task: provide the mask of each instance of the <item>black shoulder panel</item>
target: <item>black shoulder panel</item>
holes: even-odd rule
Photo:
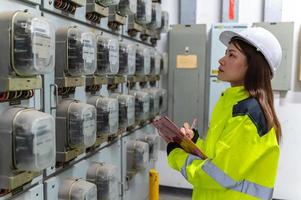
[[[238,116],[248,115],[255,125],[257,127],[258,133],[260,136],[264,136],[268,131],[268,128],[267,121],[264,114],[262,109],[257,99],[253,97],[251,97],[237,103],[237,104],[233,106],[233,111],[232,115],[233,117]]]

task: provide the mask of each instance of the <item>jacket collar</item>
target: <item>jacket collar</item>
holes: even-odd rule
[[[236,87],[231,87],[225,90],[222,94],[222,96],[226,99],[228,100],[226,101],[231,101],[233,103],[240,101],[249,97],[249,95],[247,91],[245,90],[244,86],[234,86]]]

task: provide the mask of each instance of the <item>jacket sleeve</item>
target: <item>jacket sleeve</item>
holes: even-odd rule
[[[275,181],[275,177],[279,154],[279,149],[273,129],[264,136],[260,137],[254,124],[247,115],[230,118],[218,143],[209,145],[215,145],[215,154],[210,158],[203,160],[195,156],[189,154],[180,148],[176,148],[169,153],[168,160],[169,165],[174,169],[181,172],[184,177],[195,187],[198,187],[210,189],[221,189],[237,187],[238,184],[243,184],[243,180],[247,179],[256,183],[260,182],[260,184],[269,187],[273,187]],[[267,171],[267,167],[272,175],[266,175]],[[255,174],[253,170],[259,170],[255,172]]]

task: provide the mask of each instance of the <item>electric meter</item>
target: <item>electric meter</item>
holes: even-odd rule
[[[160,67],[161,63],[161,57],[159,53],[154,49],[151,50],[150,65],[150,74],[155,75],[159,75],[160,73],[161,65]]]
[[[80,179],[68,179],[63,181],[59,188],[59,191],[58,196],[59,200],[97,200],[97,190],[96,185],[87,181]]]
[[[139,138],[139,142],[140,141],[147,143],[148,143],[149,147],[149,159],[156,160],[157,160],[158,156],[159,144],[159,137],[157,135],[153,134],[145,134],[143,137]]]
[[[96,48],[95,35],[90,32],[83,32],[75,26],[70,26],[70,27],[58,29],[56,33],[56,68],[55,73],[56,71],[56,77],[59,77],[63,75],[72,76],[79,76],[93,74],[96,69]]]
[[[119,74],[129,75],[133,75],[135,73],[136,65],[136,46],[132,44],[128,44],[121,42],[119,48]]]
[[[118,73],[119,69],[119,45],[118,40],[111,38],[106,38],[100,35],[97,35],[97,69],[96,73],[99,74],[104,74],[113,75]]]
[[[161,27],[161,4],[157,3],[152,3],[151,20],[151,21],[148,25],[149,28],[153,29],[157,29]]]
[[[0,159],[5,159],[0,161],[1,163],[0,177],[7,175],[9,170],[15,169],[19,171],[40,171],[54,164],[55,162],[55,145],[54,120],[51,115],[32,109],[20,108],[14,107],[16,108],[9,108],[1,114],[0,121],[0,132],[1,138],[0,142],[2,149],[0,152]]]
[[[161,28],[160,28],[162,33],[167,33],[169,30],[169,13],[166,11],[162,11],[161,14]]]
[[[140,141],[132,140],[127,143],[127,149],[126,147],[127,153],[127,157],[126,155],[127,163],[127,172],[135,172],[146,169],[148,167],[149,163],[149,146],[147,143]]]
[[[41,74],[45,74],[53,71],[55,62],[55,32],[52,24],[42,17],[38,17],[27,12],[21,11],[17,11],[15,12],[4,12],[0,14],[0,33],[1,31],[0,45],[2,49],[0,56],[1,63],[0,64],[0,68],[1,76],[6,75],[15,74],[26,77]]]
[[[146,24],[145,25],[151,22],[152,18],[152,0],[137,0],[137,11],[135,15],[135,19],[138,23],[142,24]]]
[[[168,106],[167,101],[168,101],[167,90],[162,88],[159,89],[161,92],[159,103],[160,112],[163,113],[166,111],[167,111]]]
[[[56,116],[56,124],[57,146],[57,151],[64,149],[66,143],[69,148],[86,147],[90,147],[95,143],[96,139],[96,109],[94,106],[87,104],[71,99],[64,99],[58,106]]]
[[[136,69],[135,74],[138,75],[148,75],[150,72],[150,58],[151,60],[150,53],[150,49],[145,47],[139,47],[136,52]]]
[[[130,89],[129,94],[135,96],[135,115],[136,121],[144,120],[148,120],[149,116],[150,102],[150,95],[146,92],[135,90],[131,90]]]
[[[95,106],[97,111],[97,136],[99,136],[102,134],[106,134],[110,135],[114,134],[118,132],[119,114],[118,100],[113,98],[95,96],[88,99],[87,103]]]
[[[110,95],[112,96],[110,97],[116,98],[118,99],[119,105],[119,128],[125,128],[131,126],[135,124],[135,97],[131,95],[127,95],[123,94],[114,93]]]
[[[165,51],[161,56],[160,69],[161,74],[166,75],[168,72],[168,55]]]
[[[95,2],[102,5],[107,7],[110,6],[118,5],[120,1],[121,0],[95,0]]]
[[[160,102],[161,91],[159,89],[153,88],[150,88],[142,90],[146,92],[150,95],[150,102],[149,106],[150,104],[149,114],[151,118],[152,118],[159,114],[160,112],[159,102]]]
[[[87,181],[94,183],[97,187],[97,199],[100,200],[115,200],[119,199],[119,195],[118,194],[119,188],[117,174],[118,174],[117,169],[118,168],[114,165],[102,163],[93,162],[90,166],[87,171]]]
[[[118,9],[121,15],[126,16],[124,15],[128,15],[135,14],[137,11],[137,0],[120,0],[119,4],[118,5]]]

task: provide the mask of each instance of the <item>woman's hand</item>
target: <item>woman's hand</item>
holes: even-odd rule
[[[194,137],[194,133],[192,129],[191,129],[189,124],[186,122],[182,125],[184,126],[180,129],[182,133],[188,137],[190,139],[192,139]]]

